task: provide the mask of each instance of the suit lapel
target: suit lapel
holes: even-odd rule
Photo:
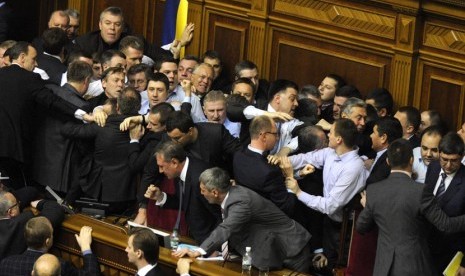
[[[192,166],[192,159],[190,159],[189,165],[187,169],[186,176],[186,180],[184,186],[185,184],[184,191],[183,204],[186,211],[190,208],[187,207],[189,206],[190,196],[193,181],[191,176]]]
[[[455,175],[446,191],[442,197],[440,198],[441,203],[446,203],[450,201],[454,196],[462,183],[462,177],[464,172],[464,168],[462,165]]]

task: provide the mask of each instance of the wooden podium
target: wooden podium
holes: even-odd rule
[[[99,262],[102,275],[135,275],[136,271],[135,267],[129,263],[125,250],[128,237],[126,228],[99,220],[80,214],[67,216],[60,230],[57,234],[51,252],[73,263],[76,267],[82,267],[82,262],[81,253],[74,236],[79,232],[82,226],[91,226],[93,230],[92,237],[92,251],[97,257]],[[191,264],[191,275],[226,276],[241,275],[241,268],[239,263],[226,262],[222,268],[223,262],[213,261],[196,261]],[[177,259],[171,256],[171,250],[160,246],[160,252],[158,265],[162,268],[166,275],[179,275],[175,272]],[[268,275],[292,275],[296,273],[290,270],[285,269],[278,271],[273,271]],[[258,271],[254,271],[253,275],[258,275]],[[307,275],[305,274],[299,273],[299,275]]]

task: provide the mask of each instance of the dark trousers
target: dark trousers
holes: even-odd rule
[[[296,256],[286,259],[283,262],[283,266],[294,271],[299,272],[307,273],[310,271],[311,261],[311,255],[309,246],[308,244],[304,246],[304,247]]]
[[[338,258],[338,253],[340,242],[340,234],[342,223],[334,221],[327,216],[324,217],[323,224],[323,247],[324,253],[328,260],[328,268],[332,270],[336,266]]]

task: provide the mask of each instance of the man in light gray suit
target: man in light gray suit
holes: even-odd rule
[[[454,232],[463,231],[465,224],[465,216],[457,217],[449,219],[440,209],[431,193],[425,190],[422,195],[423,186],[411,179],[413,161],[412,148],[407,140],[398,139],[390,145],[387,152],[388,158],[387,160],[391,167],[391,175],[386,179],[368,186],[366,193],[366,205],[362,196],[362,203],[365,207],[358,218],[355,229],[362,234],[367,232],[376,224],[379,229],[377,251],[373,275],[403,275],[438,275],[434,268],[427,243],[428,225],[427,220],[434,224],[440,231]]]
[[[191,251],[184,249],[175,253],[178,258],[187,254],[191,257],[198,257],[205,254],[209,255],[220,247],[227,240],[229,249],[233,249],[241,255],[245,255],[245,247],[251,246],[252,265],[259,268],[279,269],[283,266],[299,272],[308,272],[311,263],[310,252],[308,245],[311,235],[299,224],[287,216],[274,204],[246,187],[232,184],[226,171],[219,168],[212,168],[203,172],[200,176],[200,187],[202,195],[207,199],[209,203],[221,205],[224,214],[223,221],[200,246],[199,251]]]

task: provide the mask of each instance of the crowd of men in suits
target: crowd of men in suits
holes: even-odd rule
[[[336,74],[327,74],[319,86],[307,85],[300,89],[294,81],[281,79],[270,82],[259,78],[259,68],[251,61],[238,61],[232,77],[224,70],[220,55],[215,51],[207,51],[202,57],[188,56],[180,57],[180,50],[191,41],[194,25],[188,23],[181,38],[164,47],[149,44],[143,37],[130,34],[120,8],[110,6],[100,14],[99,30],[78,36],[79,14],[73,10],[53,12],[46,31],[32,43],[7,41],[0,44],[0,172],[4,179],[0,193],[0,232],[3,238],[0,244],[0,275],[16,275],[31,271],[35,261],[41,256],[51,264],[56,260],[45,254],[52,245],[53,232],[63,219],[63,210],[54,201],[38,200],[37,191],[23,193],[23,186],[42,188],[48,186],[66,199],[64,205],[71,208],[80,197],[89,197],[109,205],[109,212],[131,216],[139,224],[150,224],[151,214],[148,210],[155,208],[163,227],[190,235],[200,246],[198,251],[181,250],[174,254],[179,257],[209,255],[220,252],[227,260],[236,254],[244,255],[246,246],[252,246],[253,266],[272,269],[287,267],[296,271],[330,275],[335,267],[347,264],[347,275],[436,275],[444,269],[457,251],[465,250],[465,173],[464,163],[465,123],[457,133],[449,132],[439,113],[429,110],[421,112],[413,106],[400,107],[395,113],[393,98],[386,88],[370,90],[364,100],[358,89]],[[158,243],[151,232],[140,231],[130,235],[127,249],[129,261],[137,266],[139,275],[162,275],[156,264],[158,257]],[[90,248],[92,229],[84,227],[76,237],[84,256],[84,268],[78,271],[58,260],[58,266],[65,275],[98,275],[97,261]],[[352,232],[349,263],[344,261],[345,225],[351,216],[357,231]],[[34,218],[34,213],[20,210],[28,206],[40,210],[43,217]],[[465,259],[458,270],[456,275],[465,275]]]

